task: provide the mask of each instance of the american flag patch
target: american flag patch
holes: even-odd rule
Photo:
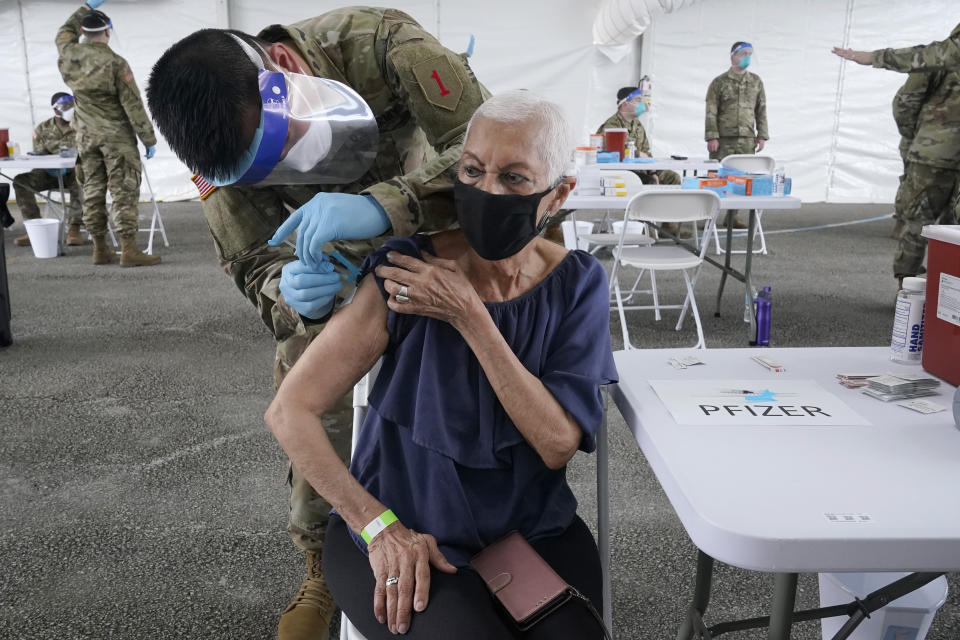
[[[199,191],[201,201],[202,200],[206,199],[217,187],[211,184],[198,174],[194,174],[191,179]]]

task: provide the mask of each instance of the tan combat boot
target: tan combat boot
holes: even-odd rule
[[[70,223],[66,239],[66,244],[70,246],[79,246],[84,244],[84,240],[81,234],[80,227],[80,223]]]
[[[96,265],[108,264],[115,261],[115,253],[113,249],[107,241],[105,235],[92,235],[94,245],[93,254],[93,263]]]
[[[306,578],[297,594],[282,614],[278,625],[277,640],[328,640],[330,623],[335,611],[336,607],[322,574],[322,552],[307,550],[306,554],[307,572]]]
[[[30,246],[29,236],[25,234],[25,235],[18,237],[13,240],[14,245],[23,247]]]
[[[161,257],[145,254],[138,249],[135,236],[120,236],[122,251],[120,261],[121,267],[144,266],[150,266],[155,265],[161,262]]]

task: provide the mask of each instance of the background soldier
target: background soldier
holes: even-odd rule
[[[627,128],[627,141],[635,142],[638,157],[652,157],[651,146],[644,127],[640,121],[640,117],[649,108],[650,102],[645,100],[642,89],[635,87],[623,87],[617,93],[617,112],[610,117],[598,128],[596,133],[601,134],[605,128]],[[645,184],[653,184],[676,185],[681,184],[682,180],[676,172],[669,170],[661,171],[639,171],[635,172]],[[672,233],[677,234],[677,225],[673,223],[667,223],[660,226]],[[687,238],[692,236],[688,230],[680,231],[680,237]]]
[[[956,220],[956,195],[960,182],[960,72],[960,25],[957,25],[946,40],[902,49],[884,49],[871,52],[834,48],[833,52],[843,58],[862,64],[906,73],[923,72],[927,75],[928,89],[917,119],[915,134],[905,156],[904,178],[896,197],[896,204],[903,212],[904,223],[893,265],[894,276],[900,279],[921,274],[927,241],[920,235],[924,225],[934,223],[945,215]],[[952,208],[955,212],[952,217],[948,214]]]
[[[76,129],[79,156],[77,170],[83,189],[83,222],[94,241],[93,263],[98,265],[112,262],[116,256],[104,237],[107,231],[106,194],[108,187],[113,198],[113,221],[122,246],[120,266],[144,266],[160,263],[160,257],[142,254],[136,246],[136,234],[139,228],[138,205],[140,192],[141,168],[136,137],[143,141],[148,159],[155,154],[156,138],[128,63],[108,47],[112,25],[105,13],[95,10],[105,0],[90,0],[73,13],[57,33],[56,42],[59,53],[58,66],[64,81],[73,91],[76,99]],[[81,32],[87,41],[80,42]]]
[[[717,77],[710,83],[706,96],[705,138],[710,158],[720,160],[731,154],[752,154],[763,150],[765,141],[769,139],[765,93],[762,81],[759,76],[747,70],[754,49],[750,43],[740,41],[732,45],[730,57],[731,65],[728,71]],[[726,215],[734,217],[733,228],[748,228],[735,210]],[[723,224],[728,224],[725,217]]]
[[[69,93],[58,92],[52,96],[51,102],[55,116],[40,123],[33,132],[33,153],[40,155],[58,155],[61,147],[77,148],[75,132],[70,123],[74,114],[74,99]],[[36,169],[16,176],[13,180],[17,204],[24,220],[40,218],[40,214],[35,195],[42,191],[59,188],[58,176],[61,170],[53,169]],[[67,245],[83,245],[83,239],[80,231],[81,217],[81,191],[74,170],[62,170],[63,183],[70,193],[70,204],[65,206],[66,221],[70,225],[66,241]],[[30,246],[28,235],[24,235],[13,240],[15,245],[22,246]]]
[[[487,95],[463,57],[450,52],[410,17],[397,10],[355,7],[333,11],[289,26],[271,25],[255,37],[235,31],[200,30],[171,47],[154,66],[147,90],[148,101],[158,127],[182,161],[193,170],[220,185],[203,200],[203,209],[222,265],[277,339],[275,381],[277,385],[324,326],[335,307],[353,290],[352,277],[344,265],[327,258],[334,250],[356,265],[390,234],[401,235],[447,228],[456,220],[452,189],[463,136],[471,114]],[[284,154],[261,167],[262,150],[270,145],[264,99],[258,92],[258,78],[281,71],[288,89],[333,79],[355,90],[372,113],[379,134],[371,164],[346,184],[337,182],[317,168],[328,165],[321,152],[331,145],[318,145],[312,157],[297,152],[304,142],[279,139]],[[279,621],[278,636],[282,640],[325,637],[335,607],[321,572],[321,554],[330,507],[292,467],[289,533],[295,544],[306,552],[307,578]],[[352,408],[349,393],[335,410],[322,418],[331,441],[344,461],[349,460]],[[279,242],[298,226],[297,254]],[[271,186],[257,188],[249,173],[258,171]],[[204,192],[212,187],[199,175],[195,180]],[[194,120],[181,117],[183,113],[196,113]],[[315,87],[306,93],[328,91]]]

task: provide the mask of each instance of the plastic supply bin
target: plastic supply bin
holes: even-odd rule
[[[58,252],[58,237],[60,228],[60,224],[59,220],[48,218],[24,220],[24,225],[27,232],[34,255],[38,258],[53,258],[57,256]]]
[[[849,637],[849,640],[923,640],[931,625],[936,613],[946,600],[948,591],[946,578],[941,576],[923,587],[892,602],[872,614],[870,618],[864,620]],[[861,598],[909,574],[885,572],[881,573],[819,573],[820,603],[823,607],[850,603],[856,598]],[[821,624],[824,640],[830,640],[848,619],[843,616],[822,619]]]
[[[928,225],[923,227],[922,236],[928,239],[926,303],[922,365],[926,371],[954,385],[960,385],[960,296],[960,225]]]
[[[578,250],[589,251],[589,242],[579,237],[593,232],[593,223],[586,221],[576,221],[575,226],[573,220],[566,220],[561,222],[561,228],[563,237],[564,247],[569,250]]]

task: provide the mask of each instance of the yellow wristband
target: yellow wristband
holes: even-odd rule
[[[399,520],[392,511],[388,509],[374,519],[363,528],[360,534],[364,542],[368,544],[389,525]]]

